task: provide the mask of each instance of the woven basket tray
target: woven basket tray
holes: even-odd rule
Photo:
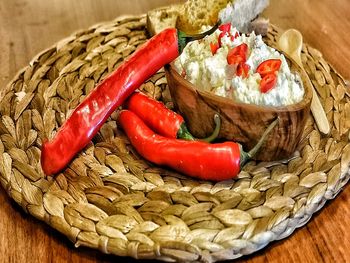
[[[90,144],[76,157],[65,171],[54,177],[45,177],[40,167],[40,148],[43,137],[51,139],[64,120],[92,88],[105,76],[114,69],[146,39],[145,16],[119,18],[114,21],[97,25],[87,30],[77,33],[38,55],[7,87],[2,89],[0,95],[0,181],[5,190],[25,211],[61,232],[78,246],[83,245],[120,256],[129,256],[141,259],[156,259],[168,261],[196,261],[211,262],[235,258],[252,253],[266,246],[269,242],[287,237],[298,227],[303,225],[329,200],[335,197],[349,179],[350,148],[349,142],[350,114],[350,92],[341,76],[325,61],[317,50],[304,45],[302,58],[307,71],[319,94],[331,126],[331,134],[327,137],[321,136],[310,115],[295,157],[281,162],[260,163],[249,162],[236,180],[216,183],[195,180],[152,165],[138,156],[116,124],[116,113],[111,116]],[[140,88],[144,91],[171,105],[164,72],[159,72]],[[266,41],[273,46],[278,36],[278,30],[272,26]]]

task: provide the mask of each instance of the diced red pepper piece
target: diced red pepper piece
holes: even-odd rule
[[[263,77],[268,74],[273,73],[279,70],[281,65],[281,60],[279,59],[268,59],[259,64],[259,65],[256,70],[260,75],[262,77]]]
[[[210,48],[213,56],[214,55],[215,55],[217,51],[219,48],[220,47],[218,42],[214,43],[211,42],[210,44]]]
[[[272,89],[273,88],[274,88],[277,82],[277,78],[276,74],[272,73],[270,73],[266,75],[261,79],[260,86],[260,90],[262,93],[266,93]]]
[[[220,48],[222,45],[221,39],[225,36],[227,32],[224,32],[224,31],[220,33],[218,39],[218,43]]]
[[[234,41],[235,38],[239,37],[239,33],[237,31],[234,36],[232,35],[230,35],[231,41]]]
[[[231,34],[230,32],[231,28],[231,23],[225,23],[227,24],[223,24],[219,26],[219,29],[221,32],[218,38],[219,45],[221,48],[221,41],[222,37],[224,37],[227,33],[228,35],[231,39],[233,42],[234,38]]]
[[[241,77],[246,78],[248,76],[248,72],[250,68],[251,67],[247,64],[242,62],[238,64],[236,74],[238,76],[243,76]]]
[[[248,49],[248,47],[246,43],[242,43],[241,45],[235,47],[228,52],[227,60],[228,64],[238,64],[241,62],[245,62],[247,57]]]
[[[227,56],[227,61],[229,65],[237,65],[241,63],[244,63],[245,62],[245,58],[243,56],[239,55],[232,55],[228,57]]]
[[[231,27],[231,23],[225,23],[227,24],[223,24],[218,27],[220,31],[225,32],[230,32]]]

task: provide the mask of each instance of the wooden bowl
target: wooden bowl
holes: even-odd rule
[[[182,114],[191,133],[198,138],[202,138],[211,134],[214,128],[214,124],[213,117],[216,112],[220,114],[222,123],[219,138],[233,141],[241,143],[245,151],[249,151],[256,144],[267,127],[272,121],[279,117],[279,123],[268,137],[264,145],[253,159],[265,161],[278,160],[289,157],[294,153],[299,142],[310,110],[312,95],[312,90],[307,81],[305,81],[308,76],[299,66],[284,54],[292,72],[297,72],[301,77],[305,91],[304,97],[302,101],[296,104],[281,107],[261,106],[236,102],[231,99],[215,95],[215,94],[197,89],[193,84],[183,78],[176,70],[173,64],[167,65],[165,69],[167,79],[170,91],[175,108]]]

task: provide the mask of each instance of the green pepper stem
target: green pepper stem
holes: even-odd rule
[[[243,152],[245,151],[241,150],[241,158],[240,165],[241,167],[249,160],[256,155],[256,154],[260,149],[261,147],[265,142],[269,134],[275,127],[278,123],[279,122],[279,118],[276,118],[268,127],[264,132],[263,134],[256,145],[248,152]]]
[[[214,115],[215,128],[212,134],[209,136],[205,138],[201,139],[195,138],[188,130],[185,124],[186,123],[182,123],[179,130],[177,134],[177,138],[179,138],[187,140],[195,140],[209,142],[209,143],[213,141],[218,137],[221,127],[221,119],[219,115],[217,114]]]
[[[180,128],[177,133],[177,138],[187,140],[193,141],[196,140],[188,130],[186,126],[185,122],[183,122],[180,127]]]
[[[179,54],[181,54],[186,45],[190,42],[193,41],[201,39],[208,35],[212,34],[218,28],[221,23],[220,20],[212,27],[212,28],[204,32],[197,34],[192,35],[188,35],[184,32],[180,31],[178,31],[178,46]]]
[[[214,114],[214,118],[215,128],[212,134],[209,136],[203,139],[199,139],[200,141],[211,142],[215,140],[218,136],[221,128],[221,119],[219,115],[218,114]]]

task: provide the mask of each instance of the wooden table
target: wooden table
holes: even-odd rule
[[[7,84],[18,70],[27,65],[34,55],[77,30],[86,28],[95,23],[112,19],[121,14],[138,14],[143,13],[152,8],[181,1],[161,0],[131,0],[125,1],[117,0],[49,0],[13,0],[0,2],[0,88]],[[24,213],[6,194],[0,186],[0,262],[108,262],[112,261],[125,262],[133,262],[133,260],[106,255],[97,251],[81,248],[76,249],[67,238],[31,216]],[[348,17],[350,9],[350,2],[345,0],[270,0],[270,6],[265,12],[265,16],[270,18],[271,22],[283,28],[295,27],[303,33],[305,41],[322,52],[324,56],[345,78],[350,79],[350,52],[348,40],[348,34],[350,30],[350,21]],[[250,262],[350,262],[350,253],[348,249],[350,241],[349,223],[350,213],[350,189],[348,185],[334,201],[329,202],[306,226],[296,231],[293,235],[286,239],[272,244],[262,251],[243,259]]]

